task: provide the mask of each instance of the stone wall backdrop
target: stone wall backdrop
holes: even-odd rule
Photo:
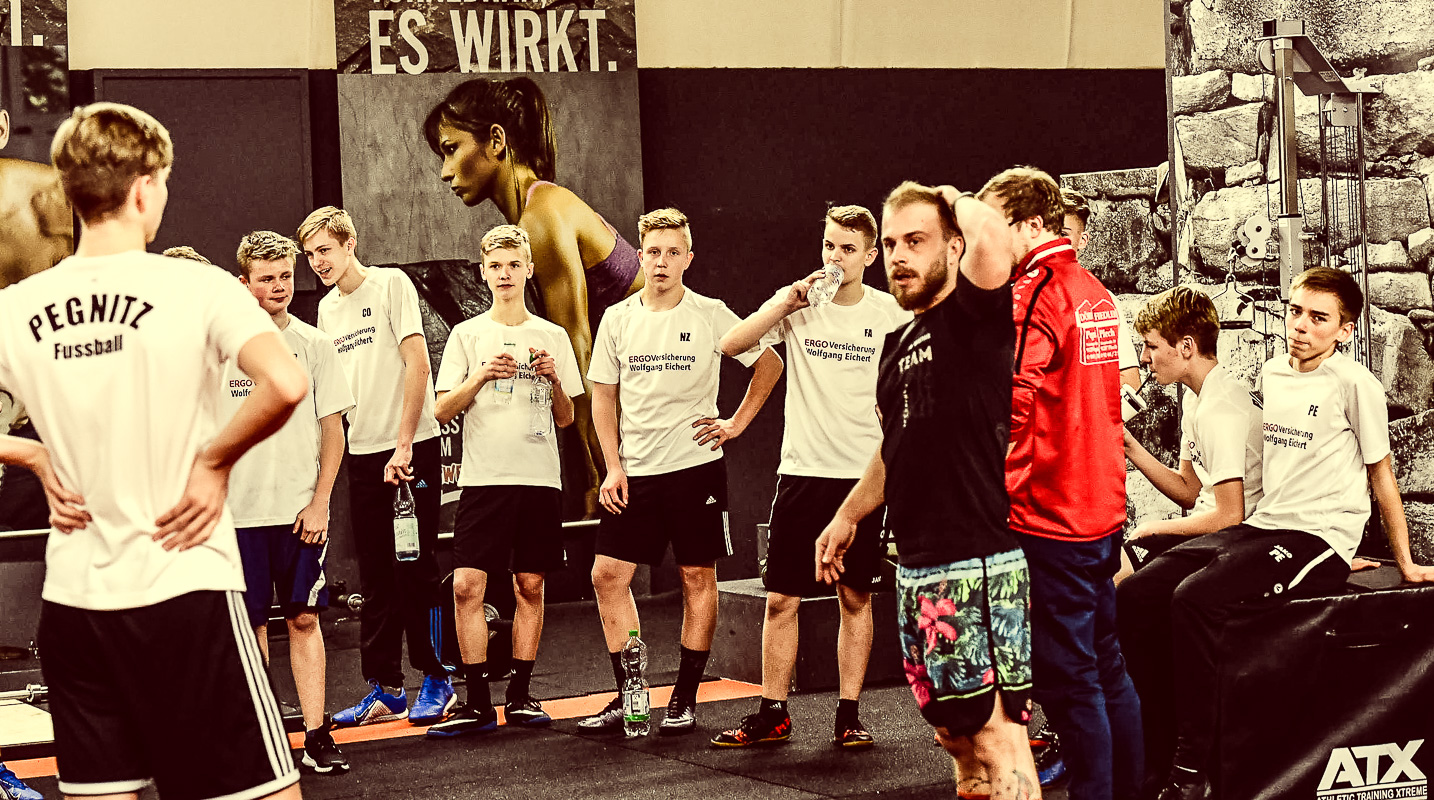
[[[1221,331],[1220,360],[1250,380],[1266,358],[1285,350],[1284,341],[1260,334],[1261,330],[1283,335],[1283,305],[1278,301],[1276,262],[1236,262],[1234,284],[1227,283],[1231,249],[1252,216],[1278,214],[1278,171],[1270,141],[1275,134],[1273,77],[1261,71],[1255,47],[1262,21],[1277,15],[1305,21],[1307,32],[1344,77],[1369,78],[1382,93],[1365,100],[1366,185],[1372,368],[1385,386],[1389,406],[1394,465],[1404,499],[1416,560],[1434,564],[1434,297],[1430,280],[1434,265],[1434,47],[1434,0],[1370,0],[1356,4],[1325,0],[1175,0],[1167,51],[1174,146],[1173,163],[1154,168],[1062,176],[1062,183],[1088,195],[1092,202],[1091,243],[1081,259],[1117,296],[1129,317],[1151,296],[1176,282],[1198,284],[1214,298],[1222,319],[1251,319],[1253,329]],[[1318,100],[1296,92],[1299,173],[1306,232],[1320,225]],[[1168,464],[1177,464],[1178,393],[1150,382],[1142,393],[1151,408],[1130,424],[1133,433]],[[1131,524],[1179,512],[1133,470],[1128,481]],[[1306,244],[1306,264],[1322,263],[1318,247]],[[1336,267],[1349,261],[1336,253]]]

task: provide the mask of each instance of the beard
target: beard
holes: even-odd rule
[[[909,268],[898,268],[889,275],[889,290],[903,310],[923,309],[929,306],[937,294],[944,288],[949,274],[945,256],[934,259],[928,267],[924,276],[916,270]],[[896,284],[894,278],[915,277],[918,282],[906,287]]]

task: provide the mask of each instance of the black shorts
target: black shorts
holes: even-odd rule
[[[244,597],[249,622],[254,628],[268,621],[271,601],[276,594],[284,616],[290,620],[305,612],[317,612],[328,606],[327,581],[324,570],[328,544],[305,544],[294,531],[292,524],[237,529],[237,541],[247,587]]]
[[[832,593],[832,588],[815,580],[815,543],[857,481],[853,479],[839,479],[786,475],[779,475],[769,523],[766,559],[762,574],[765,588],[770,592],[801,597],[821,596]],[[864,518],[857,528],[856,538],[843,556],[844,571],[838,582],[860,592],[869,592],[879,577],[882,551],[881,534],[885,513],[884,505]]]
[[[515,573],[545,573],[560,569],[566,564],[562,538],[562,491],[556,488],[519,485],[463,487],[456,512],[453,548],[453,567],[479,569],[491,575],[508,571]]]
[[[60,791],[69,796],[137,792],[152,780],[165,800],[248,800],[269,795],[297,782],[299,778],[257,644],[239,592],[193,592],[150,606],[114,611],[92,611],[44,602],[38,634],[53,721]]]
[[[1191,541],[1194,537],[1177,534],[1153,534],[1134,539],[1126,539],[1122,546],[1125,553],[1129,559],[1132,570],[1138,570],[1172,548]]]
[[[617,516],[603,510],[595,546],[596,554],[631,563],[656,565],[660,563],[670,542],[677,565],[702,566],[732,554],[727,512],[727,491],[725,458],[697,466],[660,475],[628,477],[628,506]]]

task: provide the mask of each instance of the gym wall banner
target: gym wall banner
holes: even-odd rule
[[[365,264],[404,268],[418,289],[435,376],[449,331],[457,323],[487,311],[492,300],[478,270],[480,237],[495,225],[516,222],[536,238],[555,240],[570,257],[535,258],[535,277],[528,288],[530,309],[566,328],[585,374],[592,337],[604,309],[633,292],[641,279],[608,262],[618,238],[636,244],[636,219],[643,211],[634,0],[529,0],[525,2],[400,2],[340,0],[335,4],[343,200],[359,231],[358,258]],[[565,520],[592,513],[601,461],[586,391],[578,403],[576,424],[562,433]],[[445,174],[440,131],[491,133],[494,124],[505,128],[496,163],[452,159],[452,174]],[[461,452],[461,417],[443,428],[444,529],[451,529]],[[546,116],[555,145],[549,155],[540,130]]]
[[[73,220],[56,172],[49,165],[49,147],[56,129],[69,112],[68,69],[65,4],[60,0],[0,0],[0,289],[50,267],[73,251]],[[38,481],[26,469],[0,467],[0,530],[48,529],[48,510]],[[23,403],[0,386],[0,431],[38,439],[23,409]]]

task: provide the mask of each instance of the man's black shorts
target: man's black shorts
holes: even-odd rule
[[[299,778],[257,643],[239,592],[192,592],[151,606],[115,611],[89,611],[47,602],[42,607],[39,640],[53,721],[60,791],[68,795],[96,795],[137,792],[152,780],[165,800],[251,799],[266,796],[297,782]]]
[[[619,515],[603,510],[595,547],[595,553],[631,563],[656,565],[660,563],[670,542],[677,565],[702,566],[733,553],[727,519],[727,491],[725,458],[701,465],[660,475],[628,477],[628,505]]]
[[[514,573],[546,573],[563,568],[565,561],[562,534],[562,498],[560,489],[524,485],[464,486],[457,507],[453,548],[453,567],[483,570],[490,575],[510,571]]]
[[[815,580],[815,542],[857,482],[853,479],[839,479],[786,475],[779,475],[770,517],[766,559],[763,575],[765,588],[770,592],[801,597],[818,596],[831,593],[832,588]],[[857,591],[870,592],[880,573],[881,535],[885,512],[884,505],[859,522],[856,538],[843,556],[843,571],[839,583]]]

